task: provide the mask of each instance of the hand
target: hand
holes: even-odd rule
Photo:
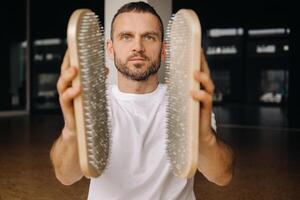
[[[192,98],[200,102],[200,107],[201,107],[199,115],[200,115],[200,119],[199,136],[200,141],[208,141],[210,140],[213,133],[213,131],[211,127],[211,117],[213,100],[214,86],[213,82],[210,75],[210,71],[202,48],[201,53],[201,67],[200,71],[195,71],[194,74],[194,78],[198,83],[199,81],[200,87],[202,89],[195,91],[196,90],[191,91],[191,94]]]
[[[74,98],[78,96],[79,95],[81,90],[80,87],[76,87],[72,86],[72,82],[75,78],[78,72],[77,68],[75,67],[71,67],[70,64],[70,59],[69,55],[68,50],[67,50],[64,57],[63,62],[61,66],[61,73],[57,83],[57,88],[59,95],[59,100],[61,108],[63,113],[65,124],[64,131],[63,129],[63,134],[68,135],[75,135],[76,133],[76,127],[73,103]]]

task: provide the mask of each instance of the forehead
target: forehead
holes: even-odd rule
[[[113,25],[114,32],[117,33],[126,31],[135,32],[141,32],[139,33],[151,31],[152,32],[158,32],[160,35],[160,23],[157,17],[150,13],[146,13],[128,12],[124,12],[126,13],[122,13],[117,16]]]

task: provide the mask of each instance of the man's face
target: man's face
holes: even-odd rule
[[[133,80],[140,81],[148,80],[149,75],[156,74],[160,66],[161,56],[165,53],[162,50],[162,35],[160,28],[159,20],[153,15],[149,13],[143,13],[129,12],[127,13],[123,13],[117,16],[114,23],[112,36],[113,40],[108,43],[108,49],[109,55],[113,58],[118,71],[126,77]]]

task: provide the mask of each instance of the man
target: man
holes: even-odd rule
[[[108,167],[102,176],[91,180],[89,192],[89,199],[150,199],[167,199],[190,200],[195,198],[193,190],[193,178],[188,180],[175,177],[172,173],[165,153],[165,132],[166,86],[158,82],[157,72],[160,66],[160,61],[165,55],[165,49],[163,41],[163,26],[160,18],[151,6],[143,2],[128,3],[121,7],[113,19],[111,27],[111,39],[107,44],[108,55],[113,59],[118,70],[118,85],[112,87],[109,91],[112,121],[112,150]],[[212,97],[214,88],[206,61],[202,59],[202,71],[195,71],[194,79],[200,83],[203,89],[196,91],[191,91],[191,97],[201,103],[199,141],[199,153],[198,170],[210,181],[220,185],[228,184],[232,176],[233,154],[231,148],[221,141],[216,135],[212,126]],[[60,97],[60,102],[64,117],[65,125],[60,136],[53,146],[51,152],[51,157],[58,180],[67,186],[81,179],[83,175],[79,167],[76,133],[76,126],[74,118],[73,99],[80,94],[80,88],[72,87],[71,83],[77,73],[76,68],[69,66],[69,57],[67,51],[62,65],[60,77],[57,86]]]

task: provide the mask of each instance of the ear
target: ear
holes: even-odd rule
[[[113,43],[111,39],[108,39],[106,43],[107,55],[108,53],[109,58],[113,60],[114,58],[114,56]]]
[[[164,40],[162,43],[161,56],[162,61],[165,62],[166,58],[166,47],[167,49],[166,43]]]

